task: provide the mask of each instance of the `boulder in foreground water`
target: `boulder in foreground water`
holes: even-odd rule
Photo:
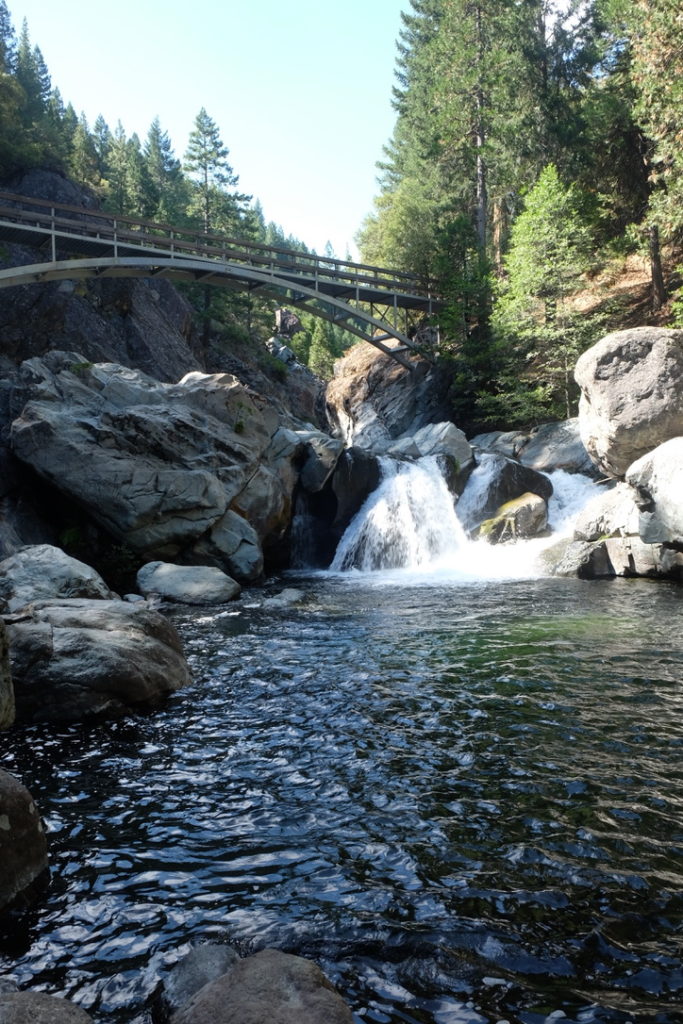
[[[84,1010],[62,998],[37,992],[13,992],[9,993],[0,993],[0,1024],[92,1024],[92,1018]]]
[[[48,870],[47,844],[38,810],[29,791],[14,777],[0,768],[0,863],[2,867],[0,874],[0,908],[9,904],[33,885]],[[0,1022],[4,1019],[0,1012]]]
[[[7,620],[10,643],[10,655],[18,721],[74,721],[90,715],[120,716],[135,709],[154,705],[189,682],[190,675],[176,631],[168,620],[145,604],[120,601],[92,601],[84,599],[36,602]]]
[[[302,958],[271,949],[265,950],[239,961],[225,974],[204,986],[184,1007],[171,1018],[171,1024],[294,1024],[352,1024],[353,1018],[350,1010],[321,970],[314,963]]]
[[[229,602],[239,596],[241,588],[238,583],[218,568],[207,566],[181,566],[159,561],[155,561],[142,566],[137,575],[137,583],[141,593],[145,596],[155,594],[165,600],[187,604],[210,605]]]

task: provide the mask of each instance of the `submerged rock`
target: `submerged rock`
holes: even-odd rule
[[[254,955],[238,961],[228,972],[201,988],[186,1005],[173,1015],[170,1024],[295,1024],[352,1024],[353,1018],[350,1010],[320,969],[310,961],[272,949],[266,949]]]
[[[8,619],[11,664],[18,721],[74,721],[89,715],[121,715],[133,709],[154,704],[189,682],[190,676],[177,633],[166,619],[147,605],[116,601],[72,600],[37,602]]]
[[[0,863],[2,867],[0,874],[0,908],[5,907],[28,889],[46,872],[48,867],[47,842],[38,811],[31,795],[21,782],[0,768]],[[5,997],[0,991],[0,1001]]]

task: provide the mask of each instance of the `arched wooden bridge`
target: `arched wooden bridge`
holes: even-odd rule
[[[412,370],[411,355],[426,354],[409,335],[408,311],[430,317],[442,306],[428,284],[407,273],[274,247],[111,214],[99,210],[66,205],[0,191],[0,240],[30,246],[43,252],[46,261],[0,269],[0,288],[65,279],[109,277],[165,277],[204,284],[254,291],[336,323]]]

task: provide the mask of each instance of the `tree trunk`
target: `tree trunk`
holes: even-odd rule
[[[479,78],[476,94],[477,122],[475,130],[475,140],[477,149],[476,160],[476,221],[478,242],[482,253],[486,250],[487,216],[487,207],[488,203],[486,167],[483,154],[483,150],[486,141],[485,118],[485,109],[486,103],[481,82],[484,44],[481,7],[477,4],[476,13],[476,26],[478,46],[477,59]]]
[[[658,227],[655,224],[649,227],[649,242],[651,277],[651,298],[652,310],[656,312],[661,309],[665,302],[667,297],[663,274],[661,259],[661,253]]]

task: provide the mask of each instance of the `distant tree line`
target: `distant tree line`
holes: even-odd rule
[[[426,0],[411,0],[411,10],[403,14],[398,50],[395,129],[380,167],[380,191],[358,237],[364,260],[413,271],[435,280],[449,301],[440,323],[451,375],[454,411],[462,426],[524,423],[573,412],[577,398],[571,372],[578,353],[598,338],[610,311],[588,314],[577,307],[576,294],[606,264],[640,249],[650,254],[654,308],[667,300],[661,252],[676,256],[683,241],[683,29],[680,0]]]
[[[203,107],[197,115],[182,160],[176,157],[172,142],[157,116],[143,141],[135,133],[128,137],[120,120],[112,130],[101,115],[91,125],[54,87],[40,48],[32,44],[26,20],[17,37],[6,1],[0,0],[0,182],[35,167],[60,172],[94,192],[105,208],[115,213],[240,238],[254,242],[308,252],[306,245],[273,222],[266,223],[261,204],[239,190],[239,178],[231,164],[218,126]],[[184,289],[194,306],[205,347],[219,339],[248,341],[264,337],[273,326],[275,301],[260,300],[243,293],[186,285]],[[333,362],[356,338],[328,324],[304,316],[305,331],[297,337],[298,356],[317,373],[329,376]],[[334,255],[329,244],[325,255]]]

